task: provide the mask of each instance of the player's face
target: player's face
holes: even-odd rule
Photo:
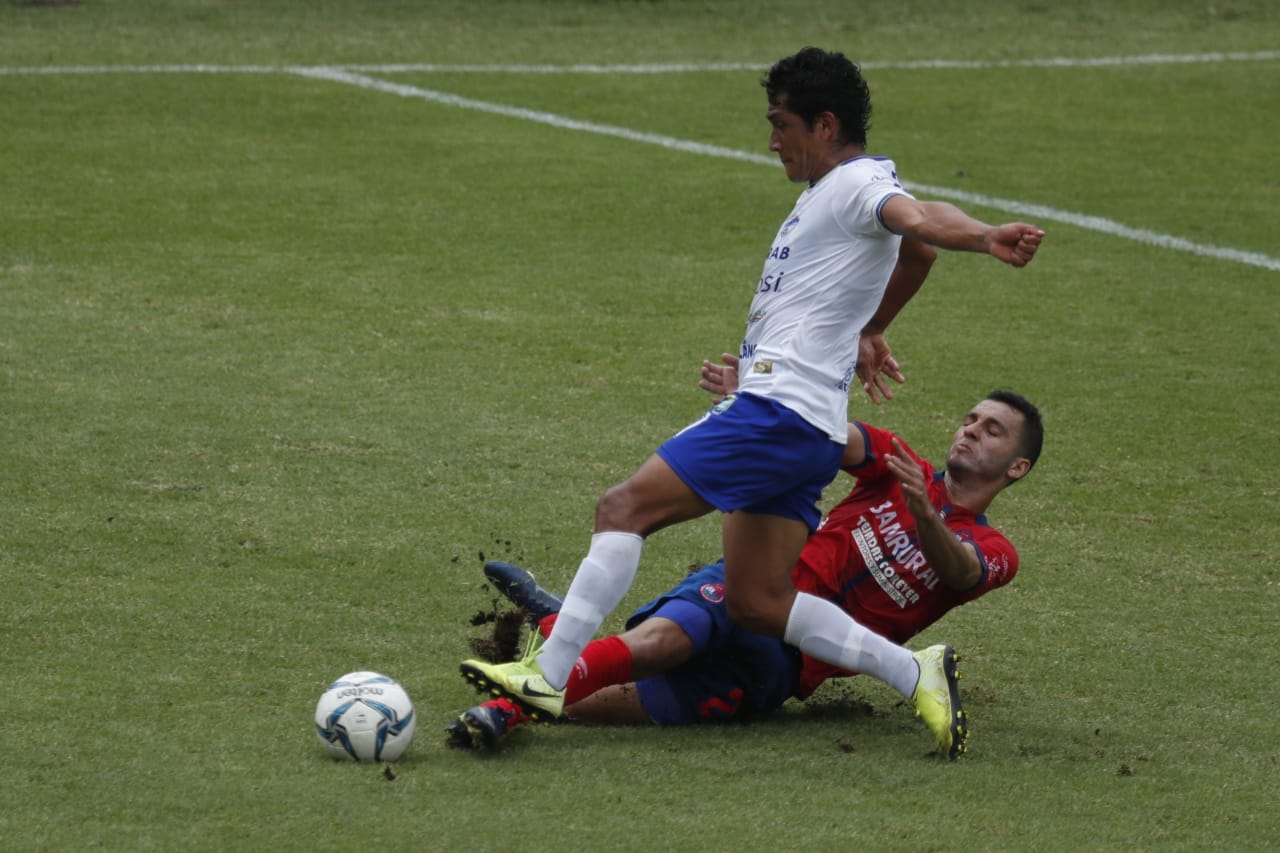
[[[983,400],[971,409],[956,432],[947,457],[947,468],[955,473],[968,473],[986,480],[1000,480],[1020,459],[1020,443],[1023,418],[1021,413],[1004,403],[992,400]]]
[[[799,183],[817,180],[830,166],[825,163],[824,156],[829,147],[819,139],[817,122],[814,129],[810,129],[799,115],[787,109],[785,95],[775,104],[770,104],[765,116],[772,127],[769,142],[769,150],[778,154],[790,181]]]

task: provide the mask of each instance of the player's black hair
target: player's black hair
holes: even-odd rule
[[[871,105],[869,90],[858,66],[842,54],[806,46],[797,53],[775,63],[761,82],[767,93],[770,105],[780,105],[784,96],[786,108],[801,117],[811,130],[819,113],[830,112],[839,120],[845,143],[853,143],[865,148],[870,123]]]
[[[987,395],[986,399],[1002,403],[1021,413],[1024,419],[1021,431],[1020,449],[1023,456],[1029,460],[1028,473],[1040,456],[1043,444],[1044,430],[1041,415],[1037,407],[1020,394],[1005,390],[996,390]]]

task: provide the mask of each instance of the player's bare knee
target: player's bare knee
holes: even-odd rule
[[[689,659],[693,652],[693,641],[680,625],[667,618],[653,617],[622,634],[621,638],[632,655],[633,674],[638,678],[657,673],[679,665]]]
[[[754,632],[772,636],[781,636],[785,628],[785,616],[779,621],[777,603],[774,598],[761,591],[755,590],[731,592],[726,588],[725,604],[730,619],[738,626]]]
[[[597,530],[631,531],[633,526],[634,504],[627,482],[608,488],[597,502],[595,516]]]

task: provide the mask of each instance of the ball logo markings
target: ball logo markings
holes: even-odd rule
[[[335,758],[362,761],[393,761],[402,756],[412,740],[416,724],[413,704],[404,688],[392,678],[375,672],[362,671],[348,674],[330,684],[318,702],[315,715],[315,729],[327,752]]]

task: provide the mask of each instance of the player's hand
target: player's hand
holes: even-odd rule
[[[720,402],[727,395],[735,391],[738,386],[738,371],[739,357],[728,353],[723,353],[720,358],[723,364],[719,366],[708,360],[702,361],[701,378],[698,384],[700,388],[712,394],[716,402]]]
[[[898,439],[894,438],[892,443],[894,452],[886,458],[886,464],[898,480],[909,509],[914,516],[921,516],[935,512],[928,500],[927,485],[924,470],[907,452]]]
[[[1008,223],[992,229],[986,234],[987,251],[996,258],[1015,267],[1022,267],[1029,263],[1036,253],[1045,234],[1043,230],[1024,223]]]
[[[863,385],[864,391],[875,405],[879,405],[884,401],[893,399],[894,395],[886,379],[891,379],[900,385],[906,381],[898,363],[892,356],[892,352],[882,333],[871,333],[863,332],[860,339],[856,372]]]

